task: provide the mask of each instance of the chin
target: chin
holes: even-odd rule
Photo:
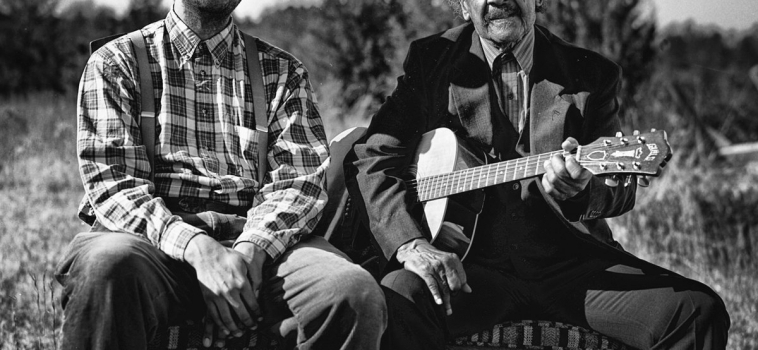
[[[525,29],[521,21],[504,21],[500,23],[491,23],[488,29],[490,38],[493,42],[505,45],[511,43],[518,41],[525,35]]]

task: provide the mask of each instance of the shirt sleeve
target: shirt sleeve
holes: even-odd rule
[[[299,241],[303,235],[310,234],[318,222],[327,200],[325,188],[325,172],[328,165],[328,147],[324,128],[306,71],[302,64],[290,64],[286,74],[280,75],[275,96],[282,96],[281,101],[273,99],[270,113],[274,115],[269,122],[269,143],[267,156],[269,169],[267,176],[261,189],[256,195],[253,207],[248,213],[248,218],[243,232],[234,243],[251,242],[265,250],[272,259],[276,259],[287,249]]]
[[[141,109],[136,64],[127,54],[133,52],[128,41],[117,40],[93,54],[86,66],[80,84],[78,98],[78,120],[77,149],[80,173],[85,191],[85,197],[100,223],[110,230],[129,233],[144,237],[161,250],[173,258],[182,261],[185,249],[190,239],[203,231],[188,225],[168,210],[161,199],[152,197],[155,186],[149,179],[150,167],[137,120]]]

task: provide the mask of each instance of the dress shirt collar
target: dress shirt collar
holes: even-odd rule
[[[533,65],[534,39],[535,39],[534,28],[533,28],[526,33],[526,35],[516,45],[511,52],[522,70],[524,71],[526,75],[529,75]],[[506,54],[509,52],[499,52],[492,44],[480,38],[485,57],[491,69],[493,68],[493,64],[496,58],[500,55]]]
[[[172,8],[167,17],[165,22],[171,43],[175,46],[182,57],[182,59],[186,61],[191,59],[197,47],[202,41],[178,16]],[[232,46],[233,37],[232,33],[236,27],[231,19],[228,25],[218,33],[204,41],[212,55],[214,61],[219,62],[223,60],[229,50]]]

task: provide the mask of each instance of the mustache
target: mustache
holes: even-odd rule
[[[511,2],[507,2],[502,6],[497,7],[493,6],[489,7],[489,11],[485,14],[484,19],[486,21],[490,21],[510,17],[515,15],[517,16],[521,14],[521,10],[519,6]]]

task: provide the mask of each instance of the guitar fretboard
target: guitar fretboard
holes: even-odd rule
[[[545,173],[543,163],[555,154],[564,154],[563,150],[489,164],[448,173],[429,176],[417,179],[415,183],[419,201],[426,201],[496,185],[540,175]]]

